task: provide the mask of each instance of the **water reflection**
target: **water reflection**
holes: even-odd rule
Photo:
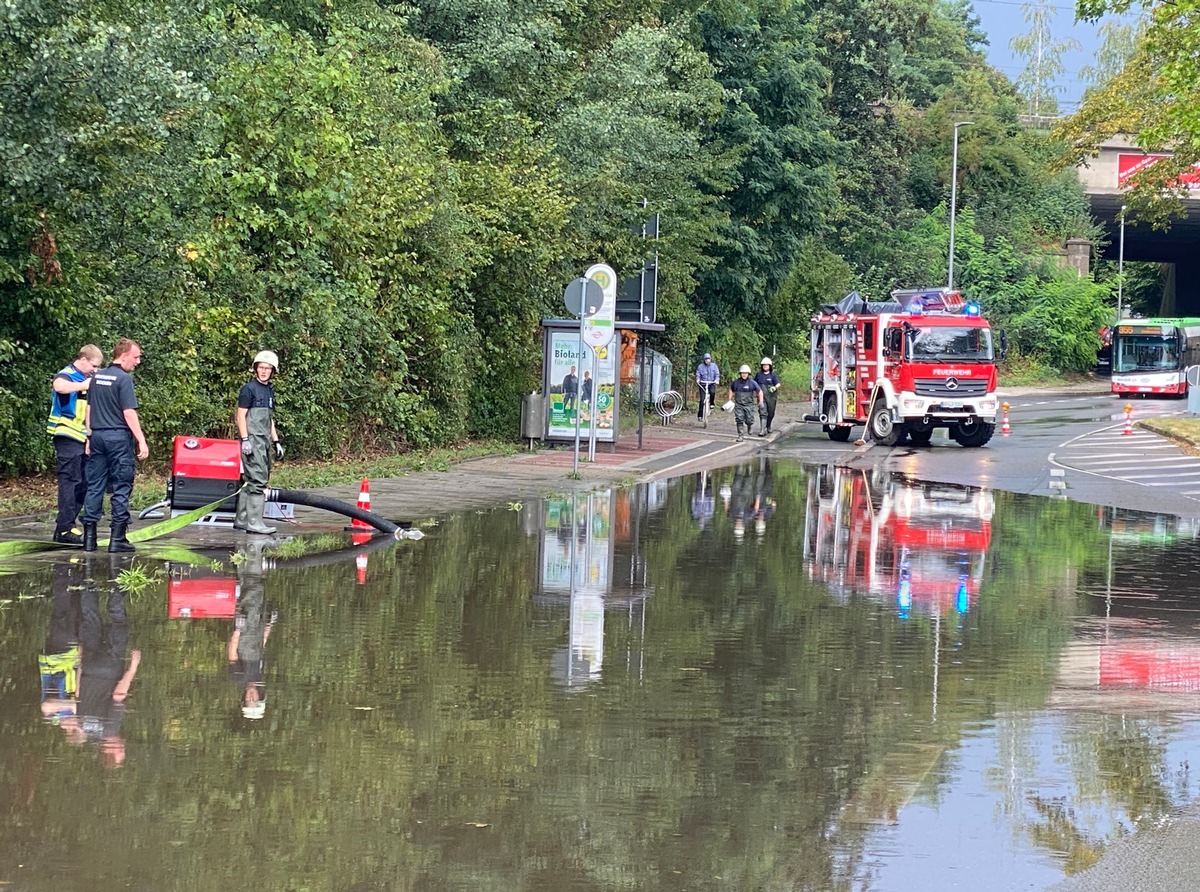
[[[1200,755],[1193,600],[1175,576],[1199,556],[1189,531],[1135,543],[1093,507],[977,489],[944,488],[892,475],[761,459],[648,487],[620,487],[448,517],[425,538],[378,549],[363,576],[343,535],[329,554],[314,554],[311,537],[268,551],[223,552],[120,598],[109,566],[65,565],[0,580],[10,601],[0,619],[0,706],[0,798],[0,880],[22,888],[176,888],[185,876],[198,888],[236,884],[263,888],[897,890],[1041,888],[1088,866],[1126,834],[1175,817],[1199,795],[1188,765]],[[108,692],[92,744],[76,745],[64,732],[89,671],[89,639]],[[106,728],[129,743],[120,773],[102,771],[95,756]],[[137,838],[136,848],[114,856],[112,838]],[[119,723],[109,707],[127,675]],[[140,553],[135,560],[152,576],[159,568]],[[154,658],[134,668],[134,646]]]
[[[264,718],[267,703],[263,666],[266,646],[278,616],[276,611],[267,609],[263,576],[263,543],[250,541],[245,547],[239,568],[240,592],[236,607],[232,629],[226,647],[230,678],[238,689],[242,716],[250,721]]]
[[[125,592],[106,575],[110,565],[106,559],[88,557],[81,566],[65,563],[54,568],[51,599],[51,616],[45,649],[38,661],[41,678],[41,714],[51,723],[58,726],[69,743],[76,746],[94,745],[100,764],[107,769],[122,766],[127,755],[122,730],[127,698],[141,661],[141,651],[129,648],[129,632]]]
[[[863,591],[894,604],[902,617],[914,609],[933,614],[966,613],[977,597],[991,540],[991,522],[996,503],[990,490],[915,482],[893,474],[834,466],[818,467],[809,478],[804,521],[804,553],[806,570],[844,599],[851,592]]]

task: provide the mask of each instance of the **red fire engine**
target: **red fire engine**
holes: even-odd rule
[[[812,412],[804,420],[821,424],[832,441],[847,442],[854,425],[865,424],[869,437],[880,445],[893,446],[907,437],[916,445],[929,445],[935,428],[946,427],[951,438],[965,447],[986,445],[995,431],[997,373],[990,327],[974,305],[966,303],[959,292],[946,289],[894,291],[889,302],[869,302],[854,292],[811,317]]]
[[[822,466],[809,479],[803,554],[808,575],[827,584],[837,598],[866,594],[885,601],[893,601],[902,616],[915,609],[931,613],[966,612],[977,597],[990,541],[994,499],[989,490],[917,483],[882,471],[869,476],[864,472],[833,466]]]

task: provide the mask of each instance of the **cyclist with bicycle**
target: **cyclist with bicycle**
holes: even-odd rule
[[[713,360],[711,354],[705,353],[696,371],[696,382],[699,388],[700,398],[698,408],[698,420],[703,420],[706,412],[706,405],[709,412],[715,407],[715,401],[717,385],[720,380],[719,366]]]

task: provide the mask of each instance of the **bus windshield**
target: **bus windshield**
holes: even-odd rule
[[[1173,335],[1138,334],[1118,336],[1114,343],[1112,365],[1113,370],[1119,372],[1171,370],[1181,368],[1177,340]]]
[[[994,358],[990,328],[975,326],[954,327],[950,326],[928,326],[914,325],[909,328],[909,357],[914,361],[937,361],[992,362]]]

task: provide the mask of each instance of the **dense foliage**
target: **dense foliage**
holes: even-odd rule
[[[597,258],[628,274],[640,267],[646,248],[630,231],[648,212],[661,214],[658,347],[683,364],[702,346],[732,365],[769,348],[797,356],[812,307],[853,287],[868,293],[944,281],[952,124],[962,119],[958,206],[965,210],[958,284],[981,299],[1001,324],[1032,322],[1053,293],[1074,295],[1054,309],[1062,337],[1026,344],[1047,365],[1081,369],[1109,289],[1074,280],[1046,260],[1068,236],[1091,234],[1079,187],[1051,171],[1047,138],[1018,125],[1015,89],[984,62],[977,23],[963,0],[797,0],[727,4],[641,0],[336,2],[12,0],[0,20],[0,175],[6,185],[0,223],[0,470],[12,474],[43,468],[52,454],[43,430],[49,377],[89,341],[108,349],[119,335],[141,340],[147,358],[136,374],[147,428],[159,457],[173,434],[228,434],[234,395],[257,348],[280,353],[280,428],[296,455],[407,447],[515,431],[520,394],[538,387],[540,317],[561,314],[561,287]]]

